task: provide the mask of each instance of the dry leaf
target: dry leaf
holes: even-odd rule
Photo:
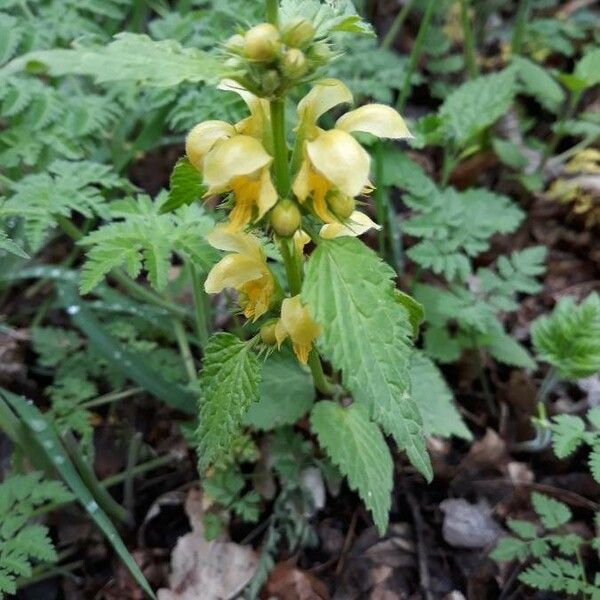
[[[319,580],[310,574],[306,572],[288,565],[285,563],[280,563],[273,569],[267,582],[264,590],[267,597],[273,597],[279,600],[329,600],[329,594],[324,584]]]

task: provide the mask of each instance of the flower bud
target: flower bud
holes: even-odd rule
[[[283,237],[289,237],[298,229],[301,223],[301,214],[295,202],[288,199],[283,199],[274,208],[271,213],[271,225],[276,233]]]
[[[334,56],[334,54],[330,47],[328,43],[324,41],[319,41],[312,45],[310,49],[309,58],[315,62],[320,65],[324,64],[330,61]]]
[[[260,81],[260,86],[261,90],[264,95],[271,95],[278,89],[281,84],[281,78],[278,72],[274,69],[269,69],[263,76]]]
[[[253,27],[246,32],[244,40],[244,53],[249,59],[261,62],[266,62],[275,58],[279,52],[281,45],[280,33],[274,25],[267,23],[263,23]]]
[[[267,345],[272,346],[276,344],[277,342],[275,331],[275,322],[271,322],[273,323],[268,323],[261,327],[260,331],[260,335],[263,342]]]
[[[306,58],[303,52],[296,48],[290,48],[285,53],[281,62],[281,68],[284,75],[291,80],[298,79],[306,73],[308,66]]]
[[[225,44],[225,47],[229,52],[237,54],[242,54],[245,49],[245,37],[239,34],[235,34],[230,37]]]
[[[285,44],[290,47],[295,48],[303,48],[311,41],[315,34],[315,28],[311,22],[301,17],[297,17],[284,26],[282,37]]]
[[[337,193],[327,198],[328,205],[331,210],[341,221],[345,221],[354,211],[356,206],[355,200],[351,197],[341,193]]]

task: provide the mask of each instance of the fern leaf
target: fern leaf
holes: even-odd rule
[[[580,418],[573,415],[560,415],[553,417],[551,426],[553,450],[557,457],[561,459],[566,457],[574,453],[584,440],[585,430],[585,422]]]
[[[195,48],[185,48],[173,40],[154,41],[147,35],[123,32],[116,35],[114,39],[106,46],[93,48],[81,47],[70,50],[58,49],[31,52],[14,60],[5,67],[9,73],[23,68],[32,61],[40,63],[46,67],[50,75],[55,76],[74,74],[93,76],[97,83],[108,83],[128,81],[154,87],[171,87],[185,81],[193,82],[216,81],[222,72],[222,65],[216,57]]]
[[[563,503],[552,498],[536,492],[534,492],[531,497],[533,506],[541,521],[546,529],[555,529],[569,522],[572,518],[572,514],[568,506]]]
[[[393,484],[393,465],[391,455],[379,428],[369,420],[366,407],[356,403],[345,409],[329,400],[316,403],[311,413],[311,427],[317,436],[320,445],[332,461],[348,479],[350,487],[356,491],[372,514],[376,525],[382,536],[387,529],[389,511],[391,507],[391,492]]]
[[[202,395],[200,410],[198,433],[198,449],[200,470],[204,471],[210,464],[218,462],[227,455],[230,450],[232,441],[240,429],[244,415],[252,403],[258,401],[258,388],[261,376],[259,361],[249,345],[231,334],[222,333],[212,336],[206,349],[203,369],[200,380]]]
[[[319,344],[334,367],[341,370],[344,383],[352,392],[355,399],[368,407],[371,415],[407,454],[414,466],[429,479],[432,475],[431,466],[425,445],[421,415],[409,393],[410,378],[409,372],[411,324],[406,311],[395,299],[393,282],[394,272],[361,242],[352,237],[321,242],[309,259],[302,294],[314,319],[321,325],[323,331]]]
[[[563,379],[576,379],[588,377],[600,370],[600,295],[593,293],[577,306],[571,297],[562,298],[550,315],[540,317],[534,321],[531,328],[532,340],[540,359],[552,365]]]

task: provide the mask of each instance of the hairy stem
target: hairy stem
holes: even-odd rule
[[[377,233],[378,237],[379,251],[380,256],[385,259],[386,251],[386,229],[388,197],[383,184],[383,161],[384,149],[383,142],[379,140],[375,146],[375,182],[376,186],[374,194],[377,221],[381,228]]]
[[[277,25],[278,21],[278,0],[266,0],[266,20],[270,23]]]
[[[181,322],[177,319],[173,319],[172,322],[174,332],[184,364],[190,382],[195,382],[197,379],[197,373],[196,368],[189,344],[187,339],[185,330]]]
[[[270,102],[274,152],[273,173],[274,173],[275,183],[280,198],[285,198],[289,192],[290,186],[290,180],[288,162],[288,153],[285,128],[285,100],[282,98],[277,98]]]
[[[328,380],[324,373],[318,352],[314,349],[312,349],[309,355],[308,362],[313,378],[316,389],[323,394],[328,395],[332,395],[333,391],[333,387]]]
[[[293,297],[301,292],[302,278],[301,269],[296,256],[292,241],[287,238],[282,238],[279,245],[283,260],[290,293]]]

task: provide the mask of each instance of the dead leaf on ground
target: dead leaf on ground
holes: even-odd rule
[[[486,468],[491,468],[503,472],[509,460],[509,455],[506,447],[506,443],[493,429],[488,428],[484,436],[473,443],[467,455],[462,462],[461,466],[464,468],[473,467],[481,469]]]
[[[254,574],[257,563],[257,555],[251,547],[220,540],[206,541],[204,537],[201,518],[202,500],[197,490],[191,490],[186,501],[186,508],[193,530],[179,539],[171,555],[171,574],[169,578],[170,589],[161,589],[158,593],[158,600],[218,600],[236,596],[248,583]]]
[[[491,510],[487,502],[481,500],[476,505],[462,499],[445,499],[440,505],[440,509],[444,512],[444,518],[442,530],[443,537],[447,543],[454,547],[474,549],[491,546],[504,531],[491,516]]]
[[[285,563],[279,563],[272,571],[266,584],[264,590],[264,595],[267,599],[273,597],[279,600],[329,600],[329,594],[324,584],[311,574],[289,565]]]

